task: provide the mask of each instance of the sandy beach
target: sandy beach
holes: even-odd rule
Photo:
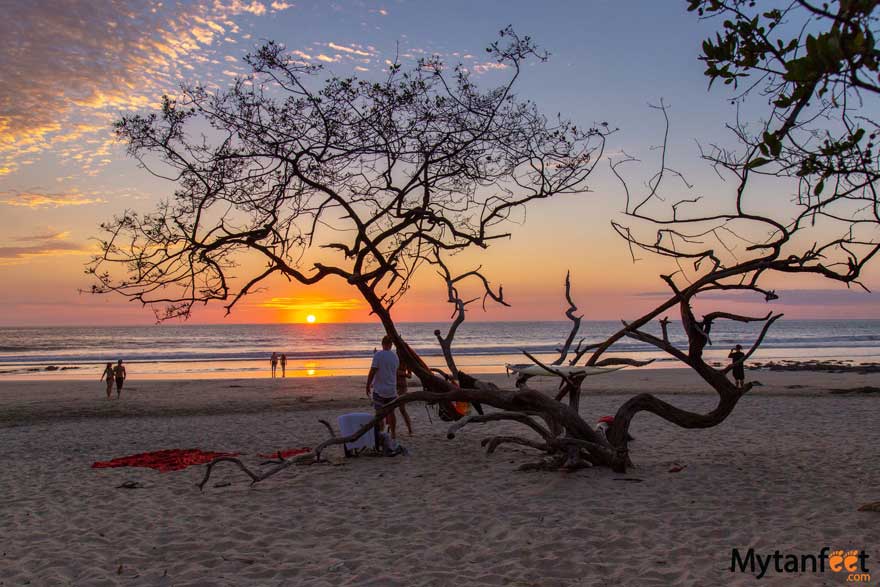
[[[848,582],[842,573],[768,573],[758,581],[754,574],[730,571],[732,549],[816,555],[823,547],[866,550],[874,581],[880,576],[880,513],[856,511],[860,505],[879,500],[880,394],[830,392],[880,386],[880,374],[788,372],[752,372],[764,385],[746,397],[725,424],[709,430],[683,431],[647,414],[633,421],[635,468],[623,475],[599,468],[570,473],[523,473],[515,468],[537,457],[528,449],[502,447],[487,457],[478,444],[484,436],[516,426],[473,426],[447,441],[445,424],[419,406],[410,407],[417,435],[401,438],[411,454],[405,457],[343,459],[339,449],[329,450],[330,463],[290,469],[256,486],[233,467],[219,467],[203,493],[196,488],[204,467],[166,473],[140,468],[91,469],[92,462],[153,450],[183,448],[237,452],[250,464],[259,465],[258,453],[315,444],[327,436],[318,419],[367,409],[362,378],[195,381],[129,381],[121,402],[105,400],[100,382],[3,382],[0,386],[0,439],[2,443],[0,585],[372,585],[379,586],[536,585],[836,585]],[[612,412],[635,390],[651,389],[684,407],[709,408],[713,398],[686,369],[656,370],[619,372],[590,382],[582,410],[593,417]],[[502,384],[513,385],[505,376],[492,376]],[[119,488],[128,481],[138,488]]]

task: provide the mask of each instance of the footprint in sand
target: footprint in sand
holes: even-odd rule
[[[848,572],[855,572],[857,569],[859,550],[850,550],[845,553],[843,561],[844,567]]]
[[[843,567],[843,550],[835,550],[830,553],[829,558],[829,566],[833,572],[839,572]]]

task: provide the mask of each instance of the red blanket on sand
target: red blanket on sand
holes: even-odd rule
[[[204,452],[199,449],[170,449],[132,455],[118,458],[108,461],[101,461],[93,463],[92,468],[141,467],[147,467],[163,472],[182,470],[190,466],[209,463],[216,458],[238,456],[239,453]]]

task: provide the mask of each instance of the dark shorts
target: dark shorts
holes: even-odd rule
[[[378,395],[374,392],[372,395],[372,402],[374,409],[378,410],[396,400],[398,396],[390,397],[386,397]]]
[[[123,387],[124,379],[125,378],[117,377],[115,380],[116,386],[117,388],[121,388]]]

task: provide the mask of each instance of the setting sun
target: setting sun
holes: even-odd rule
[[[310,314],[306,317],[306,321],[311,324],[316,322],[316,318],[314,315]]]

